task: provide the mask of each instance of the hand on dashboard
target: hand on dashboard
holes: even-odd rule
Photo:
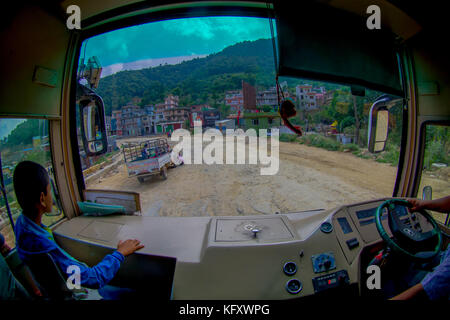
[[[117,248],[117,251],[121,253],[125,257],[144,247],[144,246],[139,240],[135,239],[130,239],[123,241],[119,241]]]

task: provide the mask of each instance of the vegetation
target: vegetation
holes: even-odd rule
[[[142,98],[140,105],[144,105],[162,103],[169,93],[180,97],[179,106],[189,106],[199,104],[207,104],[218,109],[224,109],[225,92],[231,90],[238,90],[242,88],[242,80],[261,89],[265,89],[275,86],[275,74],[272,43],[271,39],[261,39],[254,41],[245,41],[228,47],[219,52],[203,58],[198,58],[175,65],[166,65],[138,70],[122,71],[112,75],[102,78],[96,91],[102,97],[105,104],[105,110],[107,115],[125,105],[135,97]],[[341,86],[334,84],[315,81],[307,81],[299,79],[280,77],[280,81],[288,84],[290,94],[295,94],[295,85],[308,83],[316,86],[322,86],[329,90],[340,88]],[[262,105],[261,109],[267,111],[270,107]],[[229,110],[225,110],[224,114],[228,114]]]
[[[329,138],[319,134],[312,134],[300,137],[299,142],[299,143],[321,148],[323,148],[330,151],[339,151],[343,145],[341,144],[337,141],[331,138]]]
[[[168,94],[178,95],[180,99],[180,105],[185,106],[208,103],[213,107],[218,108],[224,99],[225,91],[240,89],[243,81],[264,87],[274,86],[275,75],[274,71],[272,42],[268,38],[255,41],[247,41],[230,46],[218,53],[202,58],[198,58],[175,65],[166,65],[138,70],[124,71],[102,78],[96,91],[103,97],[107,115],[124,105],[134,97],[142,98],[141,105],[161,103]]]
[[[289,134],[284,133],[280,134],[279,139],[280,141],[285,142],[293,142],[297,140],[297,135],[293,134]]]
[[[428,125],[426,129],[426,146],[423,165],[425,169],[431,169],[431,165],[434,163],[439,163],[446,164],[448,167],[450,164],[450,131],[448,126]]]
[[[388,163],[394,166],[397,166],[400,152],[400,147],[394,144],[395,137],[389,137],[387,142],[385,151],[378,154],[371,154],[365,149],[354,143],[342,144],[332,138],[324,136],[320,134],[311,134],[298,138],[294,135],[287,135],[292,137],[290,138],[286,137],[282,138],[283,134],[280,137],[280,141],[289,142],[298,141],[298,143],[325,149],[331,151],[350,152],[354,155],[366,159],[371,159],[383,163]]]
[[[23,147],[28,145],[32,145],[34,136],[41,136],[48,132],[47,121],[29,119],[17,125],[2,143],[2,147],[12,148],[16,148]]]

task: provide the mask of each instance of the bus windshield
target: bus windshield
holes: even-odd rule
[[[350,86],[313,80],[283,77],[276,82],[273,43],[269,19],[244,17],[209,17],[168,20],[121,29],[86,39],[81,46],[78,74],[84,75],[89,68],[102,68],[100,79],[92,88],[104,101],[109,152],[99,156],[87,156],[79,134],[79,152],[86,188],[139,192],[141,201],[141,214],[145,216],[216,216],[261,215],[333,208],[339,205],[392,196],[397,174],[402,132],[402,104],[391,107],[389,119],[389,135],[385,150],[374,155],[367,151],[368,120],[370,107],[382,93],[366,89],[363,95],[353,95]],[[278,108],[280,99],[292,99],[297,113],[290,121],[304,133],[300,137],[289,129],[279,115]],[[79,83],[88,86],[92,83],[80,76]]]

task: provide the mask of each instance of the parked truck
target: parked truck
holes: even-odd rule
[[[123,150],[122,150],[129,177],[136,177],[140,183],[144,182],[145,177],[160,174],[165,179],[167,179],[167,170],[171,164],[170,154],[171,150],[166,138],[159,138],[136,143],[127,143],[123,145]]]

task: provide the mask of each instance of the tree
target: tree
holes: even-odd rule
[[[231,109],[229,105],[221,104],[219,104],[218,107],[218,109],[223,118],[225,118],[231,113]]]
[[[31,145],[33,142],[32,138],[35,136],[41,135],[40,128],[40,120],[29,119],[21,123],[14,129],[10,133],[7,138],[6,147],[11,147],[27,145]]]

